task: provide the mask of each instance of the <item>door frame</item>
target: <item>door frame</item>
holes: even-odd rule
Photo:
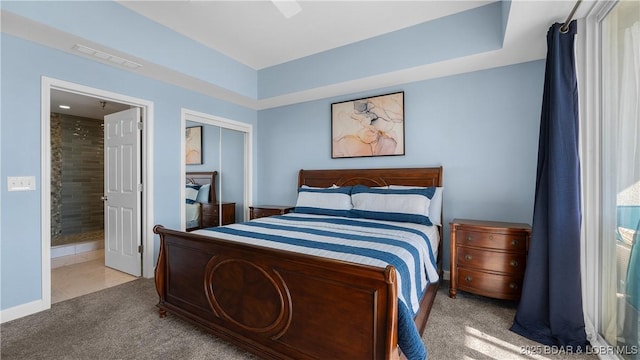
[[[253,126],[250,124],[220,117],[188,109],[182,108],[181,111],[181,152],[180,160],[181,182],[181,198],[180,202],[181,228],[184,232],[186,228],[186,221],[185,216],[186,208],[185,195],[186,181],[185,177],[186,171],[186,140],[184,135],[186,131],[186,123],[187,121],[220,127],[226,129],[238,131],[244,133],[244,197],[244,207],[243,212],[245,221],[249,219],[249,208],[252,204],[253,192]]]
[[[153,102],[117,93],[43,76],[41,82],[41,204],[42,274],[42,298],[44,309],[51,308],[51,185],[51,147],[50,124],[50,100],[51,90],[58,90],[130,105],[141,108],[141,114],[144,128],[141,144],[141,151],[142,171],[141,178],[143,185],[141,208],[141,233],[143,249],[142,258],[143,277],[152,278],[154,274],[153,260],[154,248],[154,237],[152,229],[154,216],[153,211],[153,118]]]

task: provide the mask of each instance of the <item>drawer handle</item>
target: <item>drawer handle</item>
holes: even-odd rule
[[[514,283],[510,283],[509,286],[510,288],[516,290],[514,289],[518,289],[518,284]]]
[[[519,264],[517,260],[511,260],[510,263],[511,266],[514,267],[518,267]]]
[[[465,275],[465,280],[466,282],[470,282],[472,281],[472,277],[468,275],[466,277]]]
[[[469,254],[467,254],[464,256],[465,260],[470,261],[472,258],[473,257]]]
[[[472,238],[469,234],[466,238],[467,241],[471,241],[472,239]]]
[[[517,241],[519,240],[515,239],[511,241],[511,245],[513,246],[517,246],[519,242]]]

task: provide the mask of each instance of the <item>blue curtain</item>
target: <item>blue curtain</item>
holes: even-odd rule
[[[544,88],[540,127],[537,172],[532,233],[520,303],[511,330],[525,337],[546,345],[560,347],[568,351],[586,350],[587,343],[582,308],[580,262],[580,229],[581,225],[580,174],[578,139],[578,98],[574,56],[574,39],[576,31],[576,22],[572,20],[565,34],[560,31],[562,24],[553,24],[547,34],[547,53]]]

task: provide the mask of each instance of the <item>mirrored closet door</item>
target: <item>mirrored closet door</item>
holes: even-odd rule
[[[245,221],[248,217],[248,199],[250,199],[250,183],[247,173],[249,166],[250,158],[248,154],[251,127],[222,120],[200,114],[185,113],[183,117],[185,136],[184,162],[185,202],[183,214],[184,220],[184,228],[188,231]]]

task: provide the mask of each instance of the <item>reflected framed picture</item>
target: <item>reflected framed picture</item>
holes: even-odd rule
[[[404,92],[397,92],[388,94],[334,103],[331,104],[331,114],[332,158],[371,157],[382,156],[405,155],[404,132]]]
[[[188,165],[202,164],[202,126],[197,126],[193,127],[186,127],[186,159],[185,163]]]

